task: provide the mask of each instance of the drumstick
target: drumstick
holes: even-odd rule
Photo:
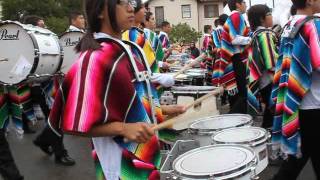
[[[219,87],[219,89],[212,91],[198,99],[192,103],[186,106],[186,110],[187,110],[196,105],[207,99],[212,96],[217,95],[223,92],[224,89],[221,87]],[[155,131],[163,129],[171,126],[180,120],[176,117],[182,116],[180,115],[169,120],[165,121],[164,122],[157,125],[152,128]]]
[[[195,64],[192,63],[188,63],[190,64],[185,65],[182,69],[172,76],[175,78],[179,75],[183,73],[185,73],[183,72],[190,68]],[[194,58],[194,62],[200,63],[198,62],[202,61],[202,59],[207,55],[203,54],[201,55],[195,59]]]
[[[220,87],[216,90],[212,91],[198,99],[192,103],[186,106],[186,110],[187,110],[196,105],[207,99],[212,96],[217,95],[223,92],[224,90],[224,88],[222,87]],[[155,125],[152,129],[155,131],[163,129],[171,126],[180,120],[176,118],[179,117],[183,114],[176,116],[169,120],[165,121],[162,123]],[[126,143],[128,143],[130,141],[126,138],[125,138],[122,140]]]

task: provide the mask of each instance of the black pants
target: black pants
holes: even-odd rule
[[[52,146],[55,156],[58,157],[62,156],[65,150],[63,143],[63,136],[61,137],[57,136],[49,127],[47,124],[45,128],[37,138],[36,140],[42,144]],[[45,119],[48,120],[48,117],[50,113],[50,109],[47,104],[45,99],[45,95],[40,86],[34,86],[31,91],[32,95],[32,98],[34,102],[39,104],[45,116]]]
[[[269,107],[270,105],[270,99],[272,88],[272,84],[271,84],[260,90],[260,95],[261,93],[262,100],[265,104],[265,106],[266,106],[264,111],[262,127],[264,128],[268,128],[272,127],[273,123],[273,115]]]
[[[247,112],[247,92],[246,83],[247,85],[246,78],[246,66],[241,60],[241,58],[239,54],[237,54],[232,57],[233,66],[236,78],[237,88],[238,88],[238,92],[236,95],[232,96],[229,97],[230,107],[230,109],[229,113],[239,113],[246,114]]]
[[[2,177],[6,180],[22,180],[23,178],[20,174],[18,169],[14,161],[13,157],[11,153],[10,148],[5,136],[5,130],[1,129],[0,130],[0,173]]]
[[[320,113],[320,109],[315,109],[313,110],[300,110],[299,113],[300,124],[301,142],[301,149],[303,156],[301,159],[296,159],[295,157],[289,156],[289,159],[283,163],[278,173],[274,178],[274,180],[295,180],[299,175],[301,171],[304,167],[310,157],[317,179],[320,179],[320,149],[319,142],[320,136],[319,131],[320,123],[319,119]]]

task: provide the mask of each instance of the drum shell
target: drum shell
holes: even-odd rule
[[[206,179],[213,180],[249,180],[256,176],[255,169],[257,163],[257,159],[255,154],[253,150],[250,148],[245,146],[232,144],[227,144],[229,145],[213,145],[197,148],[186,152],[178,157],[182,157],[186,154],[195,152],[199,150],[214,147],[219,147],[223,146],[230,147],[240,147],[249,151],[253,154],[252,158],[253,158],[250,163],[244,166],[242,166],[232,171],[223,173],[219,175],[209,175],[208,173],[207,177],[199,176],[198,178],[195,174],[191,176],[185,175],[179,172],[174,168],[174,164],[176,164],[177,159],[174,160],[173,165],[173,170],[171,173],[171,178],[169,179],[189,180],[202,180]],[[169,155],[170,157],[170,152]]]
[[[75,49],[76,45],[80,42],[81,39],[84,35],[84,33],[79,31],[70,31],[61,35],[59,39],[60,45],[62,48],[64,52],[64,57],[62,65],[60,71],[66,74],[69,70],[78,57],[79,56],[79,52],[78,54]]]
[[[21,83],[25,81],[31,81],[42,82],[47,80],[58,71],[62,63],[63,54],[59,44],[57,36],[52,32],[46,29],[30,25],[25,25],[12,21],[5,21],[1,23],[0,29],[1,33],[0,46],[0,55],[2,60],[5,59],[8,61],[2,61],[1,64],[0,71],[3,73],[0,80],[2,84],[12,85]]]
[[[194,123],[190,123],[189,126],[188,132],[191,138],[199,141],[201,146],[205,146],[210,145],[212,144],[212,140],[211,136],[216,133],[222,130],[230,128],[239,127],[249,127],[252,125],[253,121],[251,116],[242,114],[227,114],[225,115],[221,115],[213,116],[205,118],[202,118],[193,122]],[[211,128],[205,129],[197,129],[193,127],[190,127],[194,124],[203,120],[204,119],[224,117],[228,122],[228,117],[232,117],[233,116],[242,116],[248,118],[248,121],[244,121],[243,123],[233,124],[228,125],[222,128],[215,128],[209,129]]]
[[[252,139],[251,141],[247,142],[240,142],[242,141],[237,142],[233,141],[234,142],[224,142],[220,140],[219,141],[215,140],[215,137],[221,133],[225,132],[224,131],[224,130],[221,131],[216,133],[211,136],[212,144],[238,144],[247,146],[253,149],[255,152],[257,156],[258,162],[256,169],[256,173],[259,174],[268,166],[268,154],[267,145],[269,138],[270,140],[270,133],[264,130],[265,133],[263,137],[259,139]],[[239,128],[232,128],[225,130],[228,131],[233,131],[234,129],[235,133],[237,130],[245,129],[258,128],[256,127],[241,127]],[[259,128],[257,129],[261,129],[261,130],[263,129]]]

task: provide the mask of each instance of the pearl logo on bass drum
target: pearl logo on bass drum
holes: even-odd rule
[[[65,47],[75,46],[80,42],[81,38],[80,36],[78,39],[79,40],[73,41],[71,41],[71,38],[67,38],[64,40],[65,44]]]
[[[6,29],[0,29],[0,40],[19,40],[19,36],[20,30],[17,30],[17,32],[13,34],[8,34],[8,30]]]

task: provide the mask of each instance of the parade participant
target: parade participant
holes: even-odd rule
[[[136,71],[132,65],[136,65],[138,71],[145,71],[145,68],[139,59],[134,59],[129,48],[121,42],[122,32],[131,28],[134,22],[134,9],[137,5],[136,0],[85,0],[85,11],[88,23],[88,31],[76,48],[80,53],[80,57],[71,68],[65,77],[63,84],[55,99],[54,105],[50,115],[50,124],[57,134],[61,133],[60,127],[65,132],[77,135],[92,137],[94,149],[94,154],[97,159],[97,179],[119,180],[120,179],[137,179],[142,180],[147,179],[151,180],[160,178],[158,170],[160,163],[159,141],[152,128],[152,124],[160,117],[157,111],[156,120],[152,114],[153,105],[149,102],[153,100],[149,95],[146,90],[152,88],[147,81],[147,79],[140,80]],[[130,141],[123,141],[124,138]]]
[[[246,47],[250,42],[251,40],[249,36],[250,30],[246,23],[244,17],[241,15],[246,12],[246,4],[244,0],[228,0],[228,6],[232,12],[224,25],[224,30],[222,34],[221,49],[221,57],[219,61],[219,71],[222,76],[215,79],[214,82],[218,82],[224,86],[228,92],[229,96],[230,108],[230,113],[247,113],[247,105],[246,101],[247,97],[246,78],[246,68],[247,54]]]
[[[161,74],[160,71],[158,64],[158,60],[156,59],[156,55],[152,47],[143,30],[140,28],[142,23],[144,23],[145,19],[145,15],[146,11],[144,3],[142,3],[142,0],[136,0],[137,4],[137,6],[135,9],[135,22],[133,27],[123,33],[122,38],[124,40],[130,41],[135,43],[139,45],[143,50],[145,54],[153,74],[151,78],[151,81],[157,85],[161,84],[160,85],[165,87],[169,87],[173,85],[174,85],[174,79],[172,75],[165,74]],[[159,92],[160,96],[161,92]],[[135,53],[135,51],[132,52]]]
[[[282,165],[278,173],[274,178],[276,180],[288,180],[296,179],[310,157],[317,179],[320,179],[320,149],[313,141],[319,137],[317,130],[320,124],[316,119],[320,114],[320,76],[319,72],[320,66],[320,45],[319,38],[320,22],[318,18],[315,19],[308,17],[320,12],[320,0],[292,0],[293,4],[297,9],[297,15],[293,16],[289,22],[282,35],[281,43],[279,53],[279,57],[276,66],[273,89],[271,97],[276,106],[273,127],[273,138],[274,148],[278,148],[287,158]]]
[[[278,57],[276,44],[277,42],[276,34],[267,28],[273,27],[272,13],[268,6],[264,5],[253,5],[248,11],[248,17],[250,25],[251,30],[253,34],[251,46],[249,48],[248,61],[247,65],[248,71],[248,112],[254,115],[260,112],[261,108],[259,104],[263,103],[265,104],[265,109],[263,115],[263,120],[262,127],[267,128],[272,128],[273,116],[269,107],[270,103],[270,99],[272,88],[272,83],[274,74],[275,66],[276,61]],[[261,103],[258,98],[261,97]]]
[[[0,174],[4,179],[15,180],[21,180],[25,179],[21,175],[15,163],[8,143],[6,137],[6,128],[9,122],[9,114],[10,116],[9,109],[9,102],[8,97],[5,86],[0,85]]]
[[[68,32],[72,31],[76,31],[85,32],[85,19],[82,13],[81,12],[73,11],[75,12],[71,12],[69,16],[69,23],[70,25],[67,31]]]
[[[71,166],[75,164],[75,161],[69,156],[67,151],[64,146],[63,141],[63,137],[57,136],[47,125],[44,129],[37,137],[33,142],[36,146],[40,148],[42,151],[48,155],[55,154],[55,162],[62,165]],[[42,111],[45,117],[46,122],[47,121],[50,111],[52,107],[54,97],[59,85],[56,79],[55,80],[51,79],[41,83],[33,83],[32,85],[31,94],[33,102],[39,104]],[[24,21],[25,24],[31,24],[35,26],[41,25],[41,26],[45,27],[45,23],[41,18],[36,16],[30,15],[25,18]]]
[[[171,43],[170,42],[169,35],[172,29],[170,23],[166,21],[163,21],[161,24],[161,30],[158,36],[160,40],[165,53],[165,56],[164,61],[171,55],[172,51]]]
[[[161,71],[162,68],[164,70],[169,68],[169,64],[166,62],[164,62],[164,50],[163,50],[161,42],[158,37],[154,30],[156,27],[155,20],[154,16],[152,12],[146,12],[146,15],[144,23],[144,33],[147,39],[149,40],[152,47],[155,53],[155,56]]]
[[[205,25],[204,28],[204,32],[202,46],[201,50],[204,52],[205,51],[213,44],[213,40],[211,35],[212,31],[212,26],[210,25]]]

